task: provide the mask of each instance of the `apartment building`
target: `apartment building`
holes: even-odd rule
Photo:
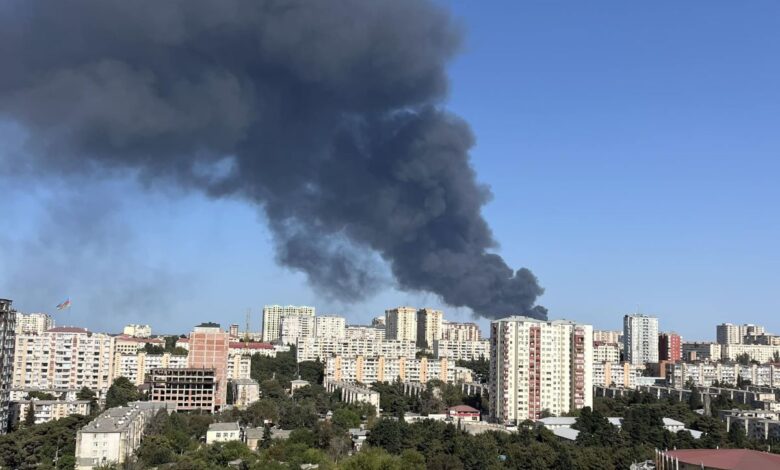
[[[219,411],[226,403],[229,347],[230,343],[229,334],[221,329],[219,324],[213,323],[204,323],[195,327],[190,334],[190,347],[188,357],[188,369],[213,369],[215,382],[214,399],[214,408]]]
[[[166,368],[186,368],[188,363],[188,356],[174,355],[169,353],[159,354],[148,354],[144,352],[139,352],[135,354],[115,354],[113,370],[114,372],[114,378],[121,377],[125,377],[136,385],[139,386],[145,383],[147,377],[153,369]]]
[[[289,347],[276,347],[270,343],[256,342],[237,342],[231,341],[229,344],[229,354],[231,355],[242,354],[251,356],[255,354],[259,354],[263,356],[272,357],[276,357],[277,352],[280,350],[289,350]]]
[[[730,323],[724,323],[716,326],[716,342],[723,345],[734,344],[742,344],[745,336],[757,336],[765,334],[765,328],[762,326],[751,324],[738,325]]]
[[[315,336],[321,338],[327,338],[344,339],[346,336],[346,320],[343,316],[329,315],[324,316],[315,317]]]
[[[15,365],[15,336],[17,312],[12,307],[12,301],[7,299],[0,299],[0,434],[6,433],[10,412],[10,392],[13,382],[13,372]]]
[[[417,351],[416,343],[409,341],[374,341],[367,339],[341,340],[330,338],[308,338],[297,342],[297,362],[321,360],[337,355],[344,356],[381,356],[393,358],[403,357],[414,358]]]
[[[20,422],[25,420],[29,411],[30,406],[32,405],[35,424],[45,423],[54,420],[64,418],[71,415],[80,415],[89,416],[91,409],[91,404],[89,400],[39,400],[22,400],[11,402],[10,422],[11,426],[15,426]]]
[[[661,333],[658,337],[658,345],[659,361],[676,362],[682,360],[682,338],[677,333]]]
[[[689,381],[698,386],[712,386],[714,382],[736,385],[738,377],[756,386],[780,387],[780,367],[773,364],[758,364],[744,365],[733,363],[706,362],[695,363],[682,362],[674,364],[669,364],[667,368],[667,379],[670,385],[675,388],[684,388]]]
[[[429,308],[418,309],[416,322],[417,326],[417,347],[432,348],[434,341],[442,340],[443,328],[443,311]]]
[[[216,411],[217,405],[216,401],[218,393],[217,384],[217,377],[214,369],[196,368],[175,369],[167,368],[153,369],[149,375],[150,393],[150,402],[170,402],[176,411],[202,410],[211,412]]]
[[[479,327],[476,323],[469,322],[467,323],[463,323],[444,321],[442,323],[442,339],[452,341],[479,341],[482,339]]]
[[[285,315],[281,315],[280,324],[280,329],[281,335],[279,341],[283,344],[296,344],[299,339],[309,338],[315,336],[316,317],[304,315]]]
[[[147,324],[143,325],[139,324],[127,324],[123,329],[123,335],[140,338],[148,338],[152,336],[152,331],[151,326]]]
[[[16,316],[16,320],[15,331],[16,335],[27,334],[41,334],[45,331],[55,326],[55,321],[49,314],[43,313],[32,313],[26,314],[18,312]]]
[[[152,338],[128,336],[128,335],[123,334],[114,337],[115,350],[116,354],[135,354],[140,351],[144,350],[147,344],[163,348],[165,347],[165,341],[160,338]]]
[[[263,325],[262,340],[265,342],[277,341],[281,339],[281,320],[283,316],[294,316],[292,315],[314,317],[316,308],[307,306],[294,306],[266,305],[263,309]]]
[[[386,338],[389,340],[396,340],[417,342],[417,309],[412,307],[398,307],[398,308],[386,310]]]
[[[641,314],[635,314],[633,315],[625,315],[624,320],[623,339],[625,360],[633,364],[638,365],[658,362],[658,318]]]
[[[558,416],[573,410],[593,405],[593,351],[592,326],[562,320],[548,321],[519,316],[514,316],[491,322],[490,407],[493,419],[502,423],[518,423],[528,419],[538,419],[544,410]]]
[[[482,359],[489,360],[490,354],[490,340],[464,341],[438,340],[433,342],[433,353],[436,358],[448,358],[455,361],[460,360],[469,361]]]
[[[691,362],[696,361],[717,361],[721,359],[723,345],[718,343],[704,342],[684,342],[681,347],[682,353],[682,360]]]
[[[756,361],[763,364],[774,361],[776,357],[780,357],[780,346],[753,344],[723,344],[721,351],[721,359],[733,361],[738,359],[739,356],[747,355],[752,361]]]
[[[116,407],[105,411],[77,432],[75,453],[76,465],[76,470],[91,470],[97,467],[104,467],[110,465],[120,465],[129,460],[135,451],[140,445],[142,437],[149,423],[159,410],[168,408],[165,403],[143,402],[132,402],[124,407]]]
[[[597,361],[593,362],[593,385],[596,386],[634,388],[638,385],[637,380],[642,374],[644,370],[644,366],[635,365],[625,362]]]
[[[612,330],[593,330],[593,342],[609,343],[613,343],[622,344],[622,331]]]
[[[354,383],[341,381],[331,380],[326,379],[323,384],[324,388],[331,393],[339,390],[341,394],[341,401],[348,403],[368,403],[374,406],[377,411],[380,407],[380,393],[369,388]]]
[[[365,385],[369,385],[375,382],[392,382],[396,380],[411,382],[426,383],[430,380],[436,379],[449,383],[455,383],[455,368],[454,361],[445,358],[441,359],[410,359],[402,357],[396,358],[388,358],[381,356],[373,356],[369,357],[357,356],[350,357],[334,356],[325,360],[325,378],[334,381],[357,382]]]
[[[260,399],[260,387],[258,382],[250,378],[243,378],[231,380],[230,385],[232,388],[233,404],[240,408],[244,408],[257,401]]]
[[[227,364],[227,380],[233,380],[250,378],[251,372],[251,356],[242,354],[229,354]]]
[[[386,340],[386,330],[384,326],[379,327],[375,326],[350,325],[346,327],[346,340],[351,341],[364,340],[374,342],[381,342]]]
[[[73,327],[55,327],[41,334],[16,336],[16,354],[13,371],[13,387],[18,388],[28,387],[62,389],[78,389],[86,387],[103,394],[111,384],[113,377],[113,363],[114,337],[100,333],[93,333],[85,328]]]
[[[616,343],[605,343],[598,341],[594,341],[593,346],[593,352],[594,362],[603,362],[616,363],[620,362],[620,346]]]

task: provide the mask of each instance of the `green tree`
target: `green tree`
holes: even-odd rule
[[[27,407],[25,416],[24,420],[24,424],[27,426],[31,426],[35,424],[35,406],[34,402],[30,402]]]
[[[270,446],[272,439],[271,431],[270,430],[270,426],[265,425],[263,430],[263,434],[261,440],[258,444],[259,449],[266,449]]]
[[[117,377],[109,388],[106,395],[106,409],[121,406],[125,406],[130,402],[139,400],[141,396],[136,386],[125,377]]]
[[[731,445],[738,448],[744,448],[747,443],[747,438],[745,430],[742,424],[737,422],[732,422],[729,428],[728,435],[728,439]]]
[[[347,430],[351,428],[355,428],[359,426],[361,421],[359,414],[353,410],[348,408],[341,408],[333,411],[332,421],[333,425],[343,430]]]
[[[27,394],[27,399],[30,400],[34,399],[41,400],[54,400],[58,399],[52,394],[46,392],[38,391],[32,391]]]

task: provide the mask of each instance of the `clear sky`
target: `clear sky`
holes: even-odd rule
[[[547,291],[539,302],[549,308],[551,318],[570,318],[602,328],[620,329],[622,315],[635,310],[659,316],[662,330],[674,330],[691,339],[712,339],[717,322],[764,323],[770,331],[780,332],[780,209],[780,131],[780,3],[767,1],[607,2],[480,2],[465,0],[445,3],[467,32],[464,50],[451,66],[451,91],[447,106],[470,122],[478,139],[472,158],[480,180],[490,185],[495,196],[484,213],[501,245],[499,251],[512,266],[531,268]],[[197,322],[243,323],[247,307],[252,311],[252,329],[259,329],[261,305],[272,303],[315,305],[319,312],[344,314],[353,322],[367,322],[388,307],[405,304],[442,306],[448,318],[467,320],[470,312],[441,305],[434,296],[390,290],[359,304],[345,304],[315,295],[302,275],[277,267],[261,212],[236,200],[215,201],[169,188],[151,190],[124,175],[80,184],[4,179],[0,207],[4,225],[0,235],[0,297],[11,297],[22,311],[50,311],[69,295],[74,309],[56,313],[57,322],[116,332],[127,322],[151,323],[155,332],[184,332]],[[1,153],[19,152],[20,131],[7,122],[0,127]],[[99,240],[85,240],[69,228],[94,224]],[[103,215],[99,222],[78,217],[83,206],[98,207]]]

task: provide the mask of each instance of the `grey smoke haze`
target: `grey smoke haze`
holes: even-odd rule
[[[478,183],[467,153],[475,141],[467,123],[439,107],[447,91],[446,63],[458,49],[462,34],[444,10],[428,1],[418,0],[285,0],[158,1],[76,0],[66,4],[40,0],[10,0],[0,5],[0,115],[24,126],[33,137],[24,164],[42,172],[65,175],[114,170],[134,170],[150,183],[174,183],[218,197],[239,197],[263,208],[275,238],[278,262],[305,272],[312,286],[346,300],[358,299],[379,287],[372,254],[377,253],[387,262],[400,288],[433,292],[449,305],[466,306],[486,318],[515,312],[544,318],[547,312],[534,301],[543,292],[530,270],[512,270],[501,257],[488,251],[497,245],[480,211],[491,195],[487,187]]]

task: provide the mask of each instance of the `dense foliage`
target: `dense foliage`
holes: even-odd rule
[[[74,469],[75,440],[76,432],[90,420],[86,417],[76,415],[47,423],[29,426],[22,426],[13,432],[0,437],[0,466],[4,468],[25,470],[30,469],[48,470],[53,469]]]
[[[125,406],[130,402],[140,400],[142,396],[137,387],[130,380],[125,377],[117,377],[109,388],[106,395],[106,408],[110,408],[120,406]]]
[[[474,381],[481,383],[487,383],[489,379],[489,374],[490,366],[489,359],[483,357],[479,359],[470,361],[459,360],[455,362],[458,367],[466,367],[474,372]]]

